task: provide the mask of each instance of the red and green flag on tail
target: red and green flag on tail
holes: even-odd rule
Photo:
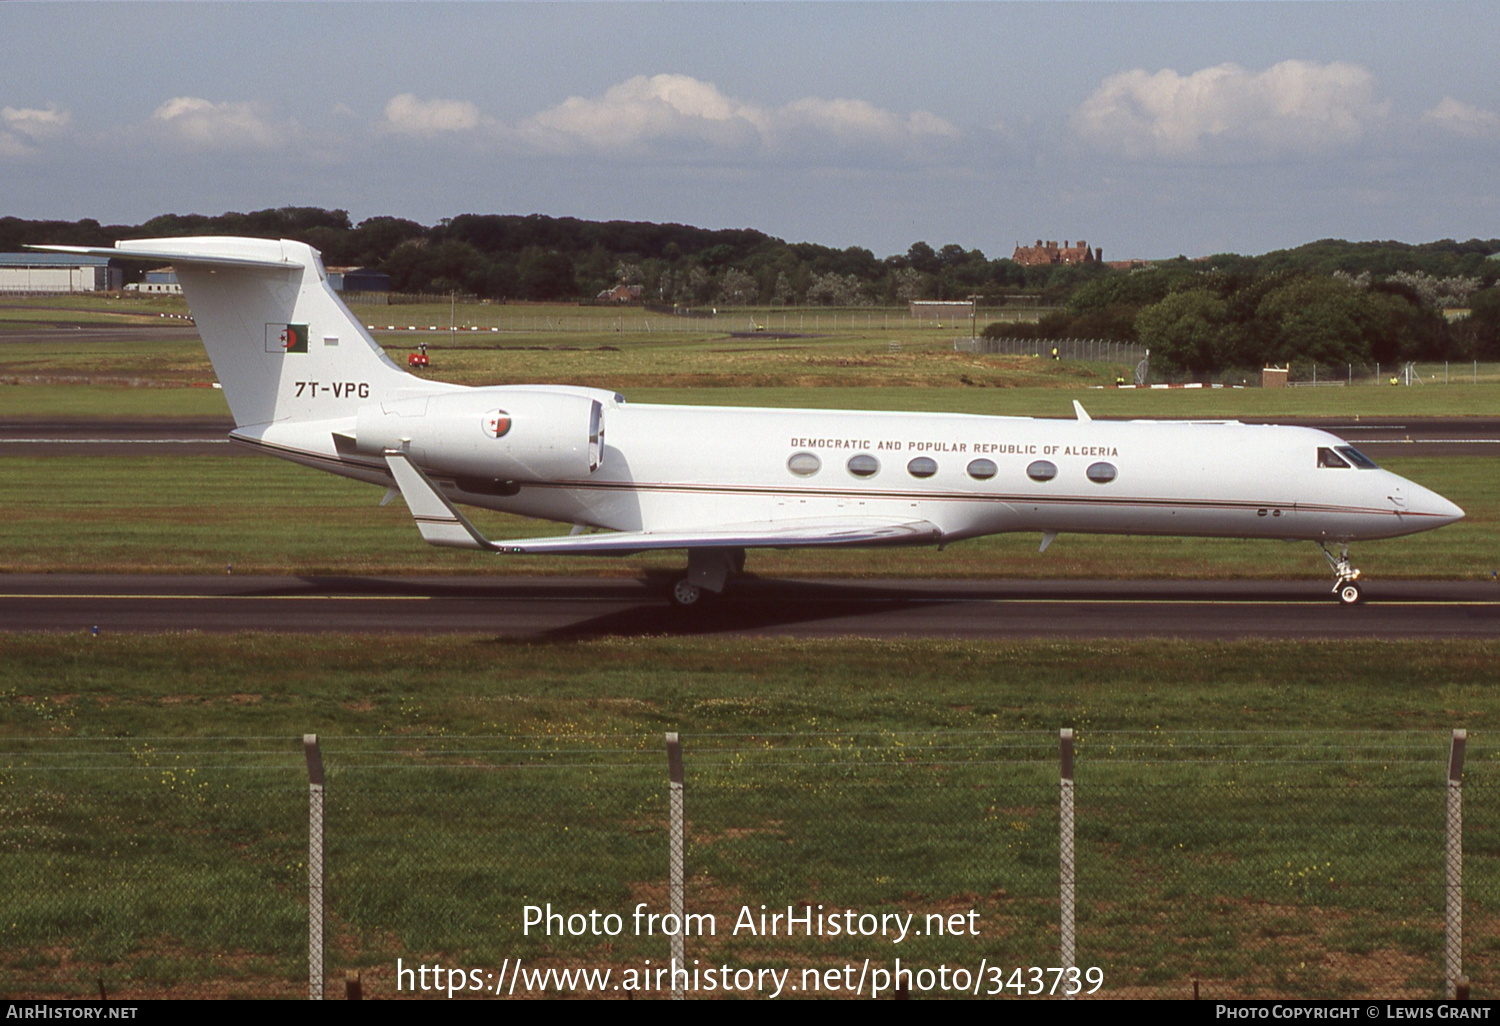
[[[266,350],[270,352],[307,353],[309,336],[308,324],[266,324]]]

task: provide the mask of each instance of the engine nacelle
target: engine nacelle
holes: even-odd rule
[[[362,406],[357,412],[355,440],[359,451],[376,454],[388,449],[405,449],[414,461],[430,471],[481,479],[527,481],[580,479],[600,467],[604,450],[603,405],[587,395],[534,390],[496,388],[415,397]]]

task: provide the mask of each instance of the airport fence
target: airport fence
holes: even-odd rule
[[[1288,387],[1349,387],[1363,385],[1388,386],[1421,386],[1490,383],[1500,382],[1500,364],[1481,361],[1409,361],[1363,364],[1359,363],[1327,364],[1297,360],[1288,365]]]
[[[1105,339],[1063,338],[1059,339],[990,337],[957,338],[954,343],[955,351],[1023,356],[1073,361],[1098,362],[1120,364],[1133,368],[1146,358],[1146,348],[1137,344]]]
[[[684,736],[674,754],[661,735],[481,737],[277,738],[8,740],[0,767],[0,847],[4,853],[0,990],[11,998],[632,996],[1002,997],[1417,998],[1441,997],[1464,975],[1477,998],[1500,992],[1500,883],[1495,748],[1439,732],[1081,732],[1073,739],[1036,731]]]

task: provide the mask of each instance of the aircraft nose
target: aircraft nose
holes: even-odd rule
[[[1435,492],[1424,488],[1414,487],[1408,511],[1420,516],[1434,527],[1452,523],[1465,518],[1465,511],[1456,504]]]

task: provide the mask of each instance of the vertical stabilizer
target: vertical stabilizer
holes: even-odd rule
[[[413,390],[440,391],[449,387],[418,380],[394,364],[349,311],[328,283],[318,250],[296,241],[224,237],[123,240],[113,249],[43,248],[172,263],[238,428],[284,421],[324,420],[353,417],[359,406]]]

